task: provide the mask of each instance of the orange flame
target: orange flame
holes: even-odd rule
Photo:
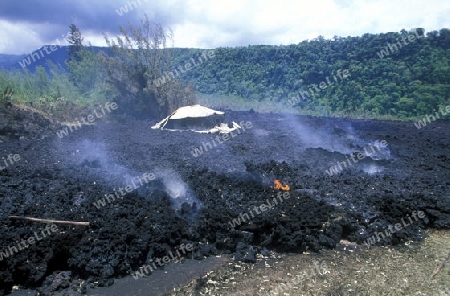
[[[290,190],[290,186],[288,185],[284,185],[284,187],[280,181],[275,179],[274,182],[274,187],[271,188],[280,189],[284,191],[288,191]]]

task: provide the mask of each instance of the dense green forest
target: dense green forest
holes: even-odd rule
[[[331,41],[321,37],[308,41],[303,41],[296,45],[278,46],[254,46],[231,48],[219,48],[215,50],[215,57],[187,71],[180,73],[180,77],[192,83],[200,93],[238,96],[244,101],[282,102],[289,108],[325,115],[341,114],[348,115],[365,115],[370,116],[391,115],[395,118],[410,118],[430,113],[442,106],[450,105],[450,29],[444,29],[425,33],[421,28],[408,32],[404,30],[398,33],[366,34],[360,37],[334,37]],[[200,56],[200,50],[178,50],[176,65],[181,65],[192,57]],[[341,80],[337,75],[339,70],[348,70],[350,76]],[[305,91],[310,93],[307,98]]]
[[[209,50],[168,48],[163,41],[156,50],[150,40],[143,42],[141,31],[122,28],[122,39],[132,34],[141,48],[132,50],[131,43],[120,41],[111,44],[108,50],[82,46],[81,32],[69,49],[70,57],[62,67],[51,63],[46,68],[39,66],[34,70],[0,71],[0,101],[8,100],[31,104],[50,110],[62,103],[93,104],[106,101],[116,100],[128,114],[140,110],[140,115],[159,117],[184,104],[195,102],[193,90],[201,97],[208,96],[213,107],[217,98],[233,100],[240,106],[278,106],[272,110],[316,115],[406,119],[421,117],[450,104],[450,29],[443,29],[426,33],[424,29],[378,34],[365,34],[359,37],[335,37],[331,40],[320,37],[294,45],[276,46],[259,45],[233,48],[228,47]],[[156,35],[155,40],[165,40],[165,32],[161,27],[150,28]]]

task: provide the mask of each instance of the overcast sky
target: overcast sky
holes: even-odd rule
[[[259,44],[281,45],[296,44],[304,40],[312,39],[321,35],[328,39],[334,36],[360,36],[365,33],[399,32],[403,29],[409,30],[418,27],[425,28],[427,32],[444,28],[450,28],[450,1],[445,0],[273,0],[90,0],[0,0],[0,53],[19,54],[28,53],[46,44],[63,44],[68,32],[69,23],[74,23],[79,27],[86,43],[90,42],[94,45],[105,46],[102,32],[107,32],[110,36],[117,34],[119,25],[125,25],[129,22],[135,24],[146,13],[151,20],[173,29],[176,47],[216,48],[222,46],[243,46]],[[121,7],[127,8],[128,12],[121,11]]]

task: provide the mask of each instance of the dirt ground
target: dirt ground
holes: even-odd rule
[[[419,130],[410,122],[338,119],[249,112],[227,112],[227,119],[239,122],[251,122],[251,127],[219,143],[214,135],[152,130],[150,121],[98,121],[94,126],[84,126],[61,137],[56,134],[62,128],[32,112],[10,110],[0,119],[0,166],[9,166],[0,170],[0,255],[0,295],[7,294],[16,286],[37,289],[43,295],[52,295],[65,288],[83,292],[100,287],[114,287],[114,281],[134,273],[141,267],[178,250],[182,244],[192,244],[193,250],[175,257],[197,259],[218,256],[231,257],[240,274],[261,264],[261,258],[276,254],[296,257],[282,262],[293,263],[310,257],[327,264],[330,273],[317,277],[327,295],[364,295],[364,280],[358,280],[357,270],[362,274],[372,266],[381,270],[371,277],[375,282],[389,284],[389,280],[383,280],[382,267],[377,265],[384,256],[407,256],[407,251],[380,247],[398,246],[411,241],[423,241],[428,231],[448,229],[450,224],[450,121],[436,121]],[[10,215],[49,219],[89,222],[89,226],[58,224],[58,230],[24,248],[20,244],[44,230],[45,224],[25,220],[11,219]],[[340,248],[341,239],[358,245],[359,251],[350,254],[352,264],[345,264],[342,253],[334,253],[336,263],[314,256]],[[382,295],[399,295],[411,286],[411,294],[420,291],[421,286],[405,283],[406,287],[400,286],[400,274],[392,291]],[[427,271],[449,252],[443,251],[432,255]],[[348,163],[346,169],[330,175],[330,168],[340,162]],[[288,192],[274,187],[274,179],[289,187]],[[355,278],[356,284],[343,279],[341,284],[334,279],[345,276]],[[372,256],[363,250],[368,243],[376,253]],[[293,266],[280,267],[279,281],[287,277],[280,274]],[[448,275],[448,269],[444,268],[433,280]],[[278,277],[272,268],[267,280]],[[18,162],[7,155],[20,155]],[[260,283],[252,288],[263,289],[264,285]],[[277,266],[269,257],[267,264]],[[292,254],[309,253],[311,257]],[[449,238],[446,231],[438,233]],[[110,199],[99,203],[107,195]]]
[[[212,271],[202,277],[194,279],[182,287],[177,288],[175,292],[168,294],[174,296],[185,295],[325,295],[347,296],[352,295],[433,295],[446,296],[450,295],[450,263],[448,259],[441,269],[441,265],[450,254],[450,231],[427,231],[427,238],[421,243],[405,242],[402,246],[392,247],[359,248],[348,244],[341,244],[334,250],[324,250],[319,253],[289,254],[274,254],[270,257],[260,256],[256,264],[230,262],[227,266],[217,271]]]

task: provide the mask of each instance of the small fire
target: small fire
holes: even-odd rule
[[[275,179],[274,182],[274,187],[271,188],[280,189],[284,191],[289,191],[290,189],[289,185],[284,185],[284,187],[280,181]]]

